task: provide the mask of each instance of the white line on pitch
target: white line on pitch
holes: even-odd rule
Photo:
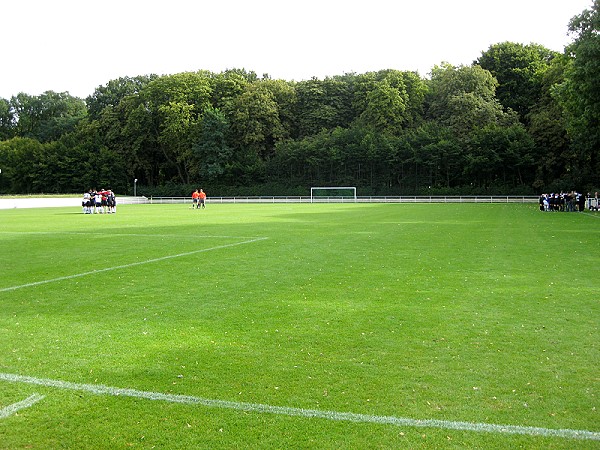
[[[6,418],[14,414],[20,410],[30,407],[37,402],[43,399],[45,396],[34,394],[24,400],[0,409],[0,419]]]
[[[585,214],[584,215],[592,217],[597,219],[600,218],[600,215],[587,212],[581,212],[581,214]]]
[[[204,252],[232,247],[251,243],[267,239],[266,237],[262,237],[234,243],[221,245],[203,249],[171,255],[117,266],[94,270],[82,273],[71,275],[19,285],[2,288],[0,288],[0,293],[3,292],[11,291],[23,288],[36,286],[54,282],[67,280],[113,270],[123,269],[165,260],[187,256]]]
[[[212,399],[192,396],[160,393],[124,388],[109,387],[104,385],[84,384],[4,373],[0,373],[0,380],[18,383],[23,383],[63,389],[89,392],[98,395],[107,395],[140,398],[150,400],[228,409],[261,413],[267,413],[308,418],[314,418],[361,423],[369,423],[410,427],[422,427],[503,434],[512,434],[563,438],[600,441],[600,432],[569,429],[554,429],[538,427],[507,425],[426,419],[422,420],[390,416],[382,416],[332,411],[287,407]]]

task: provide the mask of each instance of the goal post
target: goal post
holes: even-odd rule
[[[356,187],[335,187],[311,187],[311,203],[320,202],[357,202]]]

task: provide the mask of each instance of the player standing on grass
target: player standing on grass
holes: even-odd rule
[[[104,212],[103,210],[102,201],[102,190],[98,191],[96,189],[95,194],[95,207],[94,212],[100,214]]]
[[[197,208],[198,206],[198,199],[200,194],[199,193],[197,188],[192,195],[192,209]]]
[[[203,210],[205,207],[206,194],[201,188],[199,193],[198,200],[198,208],[200,208],[200,206]]]
[[[91,214],[92,212],[91,197],[90,191],[84,193],[82,202],[83,212],[86,214]]]
[[[114,193],[110,189],[106,191],[107,195],[107,209],[109,214],[114,213],[116,213],[116,199]]]

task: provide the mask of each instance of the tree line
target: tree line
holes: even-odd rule
[[[0,193],[40,193],[81,192],[90,188],[109,188],[121,194],[132,193],[135,178],[139,195],[187,195],[200,185],[212,195],[305,195],[311,185],[357,185],[360,195],[465,194],[527,194],[566,190],[597,191],[600,185],[600,77],[599,0],[595,0],[592,7],[570,21],[568,29],[574,39],[562,54],[539,45],[505,42],[493,45],[470,65],[454,66],[445,63],[434,67],[426,79],[411,71],[385,70],[360,74],[351,73],[296,82],[275,79],[239,68],[217,73],[202,71],[163,75],[143,75],[112,80],[85,99],[50,91],[37,96],[22,93],[0,102]]]

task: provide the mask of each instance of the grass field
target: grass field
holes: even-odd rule
[[[123,205],[116,215],[84,215],[70,208],[0,210],[0,449],[210,448],[477,448],[600,449],[600,330],[600,215],[538,212],[537,205],[516,204],[412,205],[350,204],[208,205],[207,210],[192,210],[186,205]]]

